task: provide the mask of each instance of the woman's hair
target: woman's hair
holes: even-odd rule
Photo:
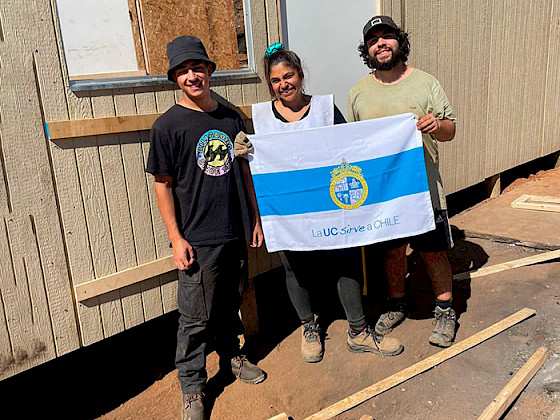
[[[301,60],[295,52],[287,50],[282,49],[278,49],[271,54],[265,54],[264,61],[265,75],[269,91],[272,97],[274,93],[270,79],[270,71],[272,67],[278,64],[284,64],[298,72],[299,75],[302,80],[304,79],[304,73],[302,67]]]
[[[410,43],[408,37],[408,33],[401,30],[402,29],[398,29],[394,31],[396,32],[399,46],[399,57],[403,63],[406,63],[410,52]],[[368,67],[373,70],[374,68],[373,64],[373,60],[369,57],[367,44],[363,41],[358,47],[358,49],[360,56]]]

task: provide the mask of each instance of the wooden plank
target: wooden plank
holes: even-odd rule
[[[160,114],[116,116],[81,120],[65,121],[53,121],[47,123],[47,129],[50,140],[54,140],[67,138],[82,137],[145,130],[149,130],[154,122]]]
[[[80,120],[58,121],[51,121],[46,124],[48,132],[49,140],[55,140],[82,137],[111,134],[139,131],[146,130],[150,130],[153,123],[162,113],[149,113],[151,114],[127,115],[98,118],[92,118]],[[232,107],[244,117],[248,119],[252,117],[251,106]]]
[[[524,194],[518,198],[511,203],[511,208],[516,208],[536,210],[555,212],[560,212],[560,197],[542,196],[537,196],[528,194]]]
[[[250,0],[253,40],[253,45],[254,49],[256,70],[261,80],[260,83],[256,83],[256,94],[257,96],[255,101],[243,102],[246,104],[252,104],[258,101],[260,102],[270,100],[270,95],[264,75],[264,64],[262,59],[268,46],[268,34],[266,10],[266,0]]]
[[[144,76],[147,74],[145,70],[136,70],[134,71],[129,71],[110,73],[87,74],[81,75],[73,75],[69,78],[71,81],[78,80],[103,79],[108,78],[131,77]]]
[[[454,280],[464,280],[483,276],[507,270],[521,267],[542,262],[544,262],[560,258],[560,250],[555,250],[528,257],[523,258],[490,266],[462,273],[456,274],[453,277]]]
[[[289,418],[287,414],[286,413],[283,413],[276,415],[268,419],[269,420],[289,420]]]
[[[368,415],[364,415],[359,419],[362,420],[374,420],[372,416]]]
[[[174,258],[170,256],[137,266],[78,285],[75,288],[76,297],[78,301],[83,301],[124,287],[133,284],[143,281],[162,274],[167,273],[176,269]]]
[[[402,383],[477,345],[535,314],[534,310],[525,308],[512,315],[446,349],[439,352],[356,393],[306,418],[305,420],[318,420],[329,419],[352,408],[377,395]]]
[[[493,400],[478,418],[478,420],[499,420],[511,404],[517,397],[542,366],[548,357],[549,351],[546,347],[540,347],[522,367],[513,377],[497,396]]]
[[[500,174],[496,174],[486,179],[485,182],[486,187],[487,191],[487,196],[490,198],[494,198],[498,197],[501,193],[501,176]]]

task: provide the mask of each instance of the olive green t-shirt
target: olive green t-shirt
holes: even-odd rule
[[[348,101],[348,121],[352,122],[384,117],[404,113],[413,113],[421,117],[431,113],[437,118],[450,120],[456,123],[456,117],[449,101],[438,80],[430,74],[414,68],[411,73],[404,80],[392,85],[384,85],[376,81],[372,74],[368,74],[356,83],[350,91]],[[429,134],[422,134],[429,187],[434,209],[446,209],[446,202],[439,167],[439,160],[437,140]]]

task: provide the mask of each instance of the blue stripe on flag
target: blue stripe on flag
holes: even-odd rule
[[[282,216],[336,210],[340,210],[330,196],[331,171],[340,165],[334,165],[327,167],[253,175],[253,180],[256,192],[261,216],[268,216],[277,215]],[[360,168],[368,186],[368,196],[362,206],[385,202],[399,197],[428,191],[428,186],[422,146],[399,153],[370,160],[358,162],[347,162]]]

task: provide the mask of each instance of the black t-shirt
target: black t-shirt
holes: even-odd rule
[[[177,223],[184,238],[192,244],[199,245],[208,245],[226,242],[240,238],[249,238],[251,222],[240,159],[234,159],[234,139],[237,133],[244,130],[242,120],[235,111],[219,104],[217,110],[210,112],[202,112],[175,105],[155,121],[150,132],[150,149],[146,171],[152,174],[167,175],[173,178],[173,193]]]

